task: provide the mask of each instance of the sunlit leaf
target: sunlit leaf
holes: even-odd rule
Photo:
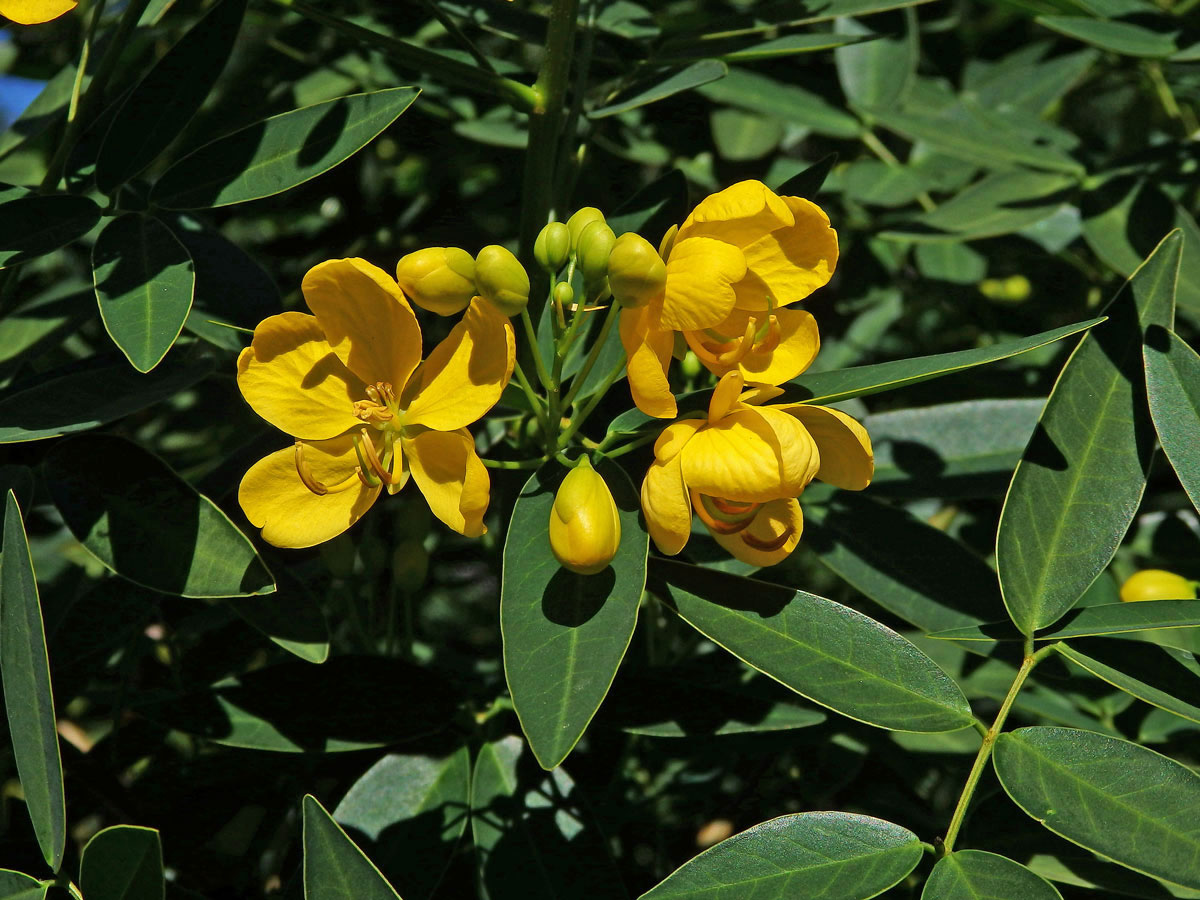
[[[43,883],[32,877],[16,871],[5,869],[0,869],[0,900],[43,900],[51,883]]]
[[[1036,22],[1060,34],[1085,42],[1101,49],[1127,56],[1150,58],[1159,58],[1170,56],[1177,49],[1174,32],[1170,33],[1154,30],[1132,22],[1114,21],[1083,16],[1039,16]]]
[[[824,98],[797,85],[778,81],[763,74],[740,67],[732,67],[724,78],[710,82],[698,88],[697,92],[713,102],[772,116],[830,137],[847,139],[856,137],[863,128],[856,118],[830,103]]]
[[[1038,632],[1036,636],[1039,640],[1059,639],[1124,633],[1165,628],[1200,626],[1200,604],[1192,600],[1161,600],[1105,604],[1081,607],[1069,611],[1048,630]],[[933,638],[959,640],[1020,640],[1022,635],[1007,622],[995,622],[982,625],[949,629],[928,635]]]
[[[921,895],[921,900],[1016,900],[1062,900],[1058,890],[1047,881],[1020,864],[1004,856],[977,850],[963,850],[948,854],[937,862],[930,874]]]
[[[1163,449],[1194,506],[1200,510],[1200,356],[1174,332],[1156,329],[1147,333],[1143,351],[1150,412]]]
[[[684,68],[669,70],[637,83],[603,106],[587,113],[589,118],[598,119],[624,112],[657,102],[684,91],[692,89],[724,77],[728,70],[727,66],[718,60],[701,60]]]
[[[399,896],[372,862],[312,795],[305,795],[303,802],[303,872],[304,894],[306,900],[332,900],[337,897],[346,900],[400,900]]]
[[[898,34],[893,30],[884,31],[876,19],[867,25],[847,16],[834,20],[834,33],[872,39],[864,42],[837,48],[833,54],[840,84],[851,106],[860,109],[891,108],[900,104],[911,85],[919,56],[918,36],[915,16],[909,9],[893,18],[887,24],[895,26],[903,19],[904,31]]]

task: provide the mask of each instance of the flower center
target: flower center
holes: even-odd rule
[[[350,435],[358,463],[351,475],[333,485],[327,485],[316,478],[305,455],[305,446],[301,440],[296,441],[296,469],[302,483],[313,493],[319,496],[343,491],[359,485],[370,487],[399,485],[404,479],[402,475],[393,475],[391,470],[395,452],[395,443],[404,428],[404,413],[400,408],[392,385],[384,381],[366,386],[367,399],[353,402],[354,415],[365,423],[358,433]],[[375,435],[368,429],[368,425],[375,429]]]
[[[742,531],[750,525],[762,504],[733,501],[698,493],[700,503],[695,506],[697,515],[714,534],[731,535]]]
[[[402,418],[402,414],[398,407],[398,402],[391,384],[386,382],[377,382],[366,387],[366,392],[368,399],[355,401],[353,405],[355,415],[364,421],[378,426],[396,419]]]

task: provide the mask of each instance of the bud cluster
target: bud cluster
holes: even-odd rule
[[[499,245],[490,245],[483,248],[474,259],[463,249],[452,247],[432,247],[406,254],[397,264],[396,279],[403,292],[419,307],[442,316],[450,316],[462,312],[476,296],[483,297],[508,317],[519,315],[528,303],[530,284],[527,272],[512,252]]]

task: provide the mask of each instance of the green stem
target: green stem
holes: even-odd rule
[[[540,458],[527,460],[502,460],[482,459],[484,466],[489,468],[515,470],[518,469],[537,469],[548,460],[545,456]]]
[[[549,390],[551,386],[551,381],[542,359],[538,339],[527,307],[521,311],[521,318],[529,345],[530,352],[533,357],[537,376],[544,388]]]
[[[942,855],[948,854],[952,851],[977,785],[990,758],[992,750],[1016,698],[1033,668],[1054,649],[1052,644],[1034,653],[1027,652],[991,726],[987,731],[964,786],[942,844]]]
[[[618,304],[614,301],[610,306],[604,322],[591,350],[582,367],[573,378],[572,385],[563,401],[564,408],[569,408],[575,397],[587,378],[598,359],[602,351],[612,327],[618,316]]]
[[[558,442],[559,447],[565,447],[570,440],[586,421],[612,385],[625,369],[626,361],[622,358],[618,363],[606,376],[597,390],[590,398],[580,413],[573,417],[569,426],[560,436]]]
[[[609,451],[602,451],[607,458],[616,458],[626,454],[656,440],[659,436],[658,432],[642,437],[628,443],[619,446],[613,450]]]
[[[535,270],[532,249],[537,235],[550,218],[553,207],[553,187],[556,181],[557,155],[564,116],[564,104],[577,24],[579,0],[554,0],[547,29],[546,48],[537,80],[533,88],[537,101],[529,113],[529,136],[523,176],[523,198],[520,227],[519,256],[529,269]]]
[[[438,0],[423,0],[423,5],[437,18],[439,22],[446,30],[476,61],[480,67],[495,75],[495,70],[490,62],[459,27],[455,21],[439,7]]]
[[[447,83],[471,91],[479,91],[504,98],[516,108],[527,111],[536,107],[537,95],[533,88],[491,72],[459,62],[444,55],[363,27],[329,14],[302,0],[273,0],[276,4],[293,10],[362,44],[375,47],[387,53],[390,59],[405,69],[433,72]]]
[[[514,362],[514,374],[517,378],[519,384],[529,403],[541,429],[545,433],[548,428],[545,410],[542,400],[534,391],[519,362]]]
[[[902,167],[902,163],[879,139],[871,130],[865,129],[860,137],[863,143],[877,156],[888,165],[892,167]],[[926,212],[933,211],[937,206],[927,192],[921,191],[915,197]]]

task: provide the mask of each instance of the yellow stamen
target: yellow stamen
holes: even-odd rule
[[[753,520],[761,504],[740,504],[735,502],[699,494],[700,503],[694,505],[696,513],[703,523],[715,534],[728,535],[736,534],[747,528]]]
[[[295,443],[295,459],[297,473],[305,487],[315,495],[322,496],[333,493],[338,493],[353,487],[357,477],[353,474],[343,481],[331,486],[326,485],[315,478],[308,463],[304,458],[304,443],[298,440]]]
[[[362,453],[371,472],[382,482],[389,485],[395,484],[397,480],[386,469],[380,459],[366,429],[364,427],[361,431],[361,442]],[[356,449],[360,446],[356,441]]]
[[[760,539],[747,532],[741,533],[741,539],[751,548],[768,553],[775,552],[783,547],[796,531],[789,523],[782,534],[771,540]]]

